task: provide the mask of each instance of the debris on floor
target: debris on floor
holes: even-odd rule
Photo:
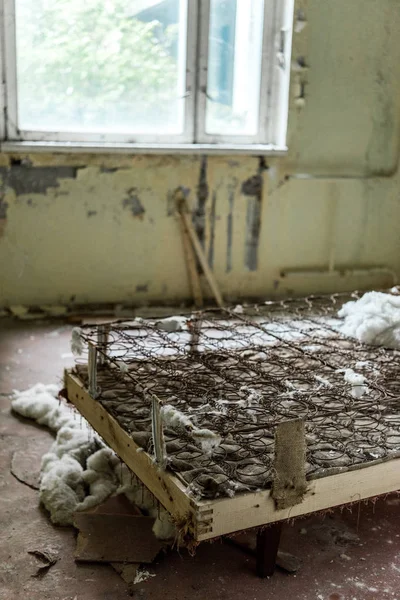
[[[40,473],[26,463],[32,461],[31,452],[14,452],[11,471],[18,480],[40,490],[40,500],[49,512],[53,523],[60,525],[74,525],[79,530],[75,558],[76,562],[96,562],[109,563],[128,585],[136,585],[154,576],[140,565],[151,563],[165,546],[160,540],[174,539],[175,529],[165,510],[157,505],[153,496],[138,483],[127,468],[93,431],[87,422],[57,397],[57,387],[39,384],[24,392],[15,392],[12,407],[15,412],[46,426],[58,435],[49,452],[42,457],[36,455],[37,463],[42,465]],[[46,551],[31,551],[45,563],[37,569],[35,577],[42,577],[59,558]]]
[[[238,547],[245,553],[256,556],[256,532],[244,532],[239,534],[225,538],[228,543]],[[276,561],[276,566],[288,573],[294,574],[298,572],[302,565],[301,559],[290,553],[280,550],[278,550]]]
[[[146,581],[150,578],[155,577],[155,574],[148,571],[149,570],[143,569],[139,569],[134,580],[134,584],[136,584],[141,583]]]
[[[42,578],[54,564],[59,560],[59,556],[57,551],[51,548],[47,548],[42,550],[29,550],[28,553],[34,556],[43,563],[43,564],[38,567],[36,571],[32,576],[33,577]]]
[[[154,519],[142,515],[128,514],[105,514],[80,512],[75,514],[74,525],[79,531],[75,559],[80,562],[91,561],[100,562],[151,563],[162,548],[162,544],[157,539],[152,531]]]
[[[155,536],[152,530],[154,519],[145,515],[123,495],[118,495],[110,498],[105,502],[92,509],[76,513],[74,517],[74,525],[79,530],[75,557],[76,562],[109,562],[114,569],[128,585],[135,585],[146,580],[152,576],[142,565],[153,561],[164,546]]]
[[[126,584],[131,585],[135,584],[138,572],[140,568],[140,564],[136,563],[121,563],[116,562],[110,564],[114,569],[121,577]]]
[[[314,538],[317,542],[325,544],[331,544],[339,546],[344,546],[348,544],[357,544],[359,541],[359,537],[357,533],[349,530],[343,523],[336,523],[328,517],[328,519],[320,523],[314,524],[308,529],[308,534]]]
[[[71,525],[74,513],[96,506],[113,494],[125,494],[132,503],[147,511],[153,519],[153,529],[156,536],[163,540],[174,538],[176,531],[166,511],[157,505],[154,498],[132,474],[111,449],[107,447],[86,421],[58,397],[58,386],[39,384],[25,391],[14,393],[12,404],[13,411],[24,417],[33,419],[39,424],[46,426],[56,434],[56,439],[49,451],[42,459],[40,483],[40,500],[50,514],[52,522],[59,525]]]

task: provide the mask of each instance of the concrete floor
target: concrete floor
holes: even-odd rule
[[[9,395],[13,389],[24,389],[38,382],[48,383],[61,382],[63,368],[72,364],[69,346],[70,326],[62,324],[1,320],[0,328],[0,600],[113,600],[132,597],[144,600],[204,600],[229,599],[266,600],[270,598],[286,600],[400,600],[400,496],[392,495],[372,503],[354,506],[353,511],[335,511],[329,515],[298,520],[284,528],[281,548],[295,554],[303,560],[303,566],[295,576],[278,571],[271,579],[261,580],[256,577],[254,560],[238,549],[220,541],[201,544],[194,559],[184,551],[167,553],[148,569],[157,576],[135,586],[132,591],[109,565],[76,565],[73,558],[75,535],[73,529],[52,526],[45,512],[38,506],[38,492],[15,479],[10,471],[11,461],[24,458],[26,470],[34,475],[39,469],[40,457],[50,446],[52,438],[49,432],[11,414]],[[60,559],[41,579],[33,576],[40,562],[27,551],[51,548],[58,552]]]

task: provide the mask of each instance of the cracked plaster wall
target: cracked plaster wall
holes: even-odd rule
[[[327,291],[392,284],[391,271],[400,275],[400,188],[399,184],[400,100],[400,11],[397,0],[297,0],[293,48],[287,156],[278,158],[241,156],[197,156],[62,154],[0,155],[0,306],[117,302],[140,304],[167,302],[176,304],[188,298],[189,290],[178,225],[173,213],[171,196],[179,186],[185,190],[197,230],[222,291],[227,298],[267,297],[279,294]],[[389,270],[343,276],[342,269],[384,267]]]

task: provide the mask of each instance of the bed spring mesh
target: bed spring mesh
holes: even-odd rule
[[[189,418],[196,427],[209,429],[221,437],[221,443],[210,453],[204,453],[185,427],[164,427],[168,467],[187,485],[188,492],[198,498],[212,498],[268,488],[273,478],[274,440],[275,426],[281,422],[300,418],[305,421],[307,450],[306,471],[310,479],[383,461],[400,455],[400,351],[362,344],[341,334],[337,312],[344,302],[359,297],[355,294],[312,297],[248,306],[237,312],[229,309],[200,311],[185,317],[174,317],[164,320],[151,319],[84,327],[79,331],[85,351],[77,361],[76,372],[84,384],[88,385],[87,348],[89,343],[96,343],[100,360],[97,372],[96,398],[142,448],[150,454],[154,451],[151,432],[151,394],[155,394],[165,405],[172,405]],[[352,385],[344,377],[346,368],[366,377],[362,385]]]

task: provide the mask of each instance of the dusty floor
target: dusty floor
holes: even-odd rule
[[[70,327],[55,323],[22,322],[2,320],[0,326],[0,600],[112,600],[132,597],[144,600],[160,599],[177,600],[231,599],[262,600],[274,599],[307,600],[400,600],[400,496],[392,495],[373,504],[355,506],[352,513],[336,511],[331,515],[298,520],[285,527],[281,547],[301,558],[304,564],[296,576],[277,571],[272,579],[261,580],[256,577],[254,560],[238,549],[223,542],[201,545],[193,559],[185,553],[170,552],[149,568],[156,576],[146,582],[136,585],[130,595],[127,586],[110,566],[76,565],[73,558],[75,539],[74,530],[53,527],[44,511],[38,505],[38,492],[14,478],[10,471],[12,459],[33,476],[39,467],[40,457],[50,446],[52,439],[49,432],[10,414],[9,393],[14,389],[24,389],[40,381],[46,383],[61,382],[62,370],[73,362],[69,349]],[[60,560],[41,578],[33,577],[40,562],[27,551],[50,548],[57,550]]]

